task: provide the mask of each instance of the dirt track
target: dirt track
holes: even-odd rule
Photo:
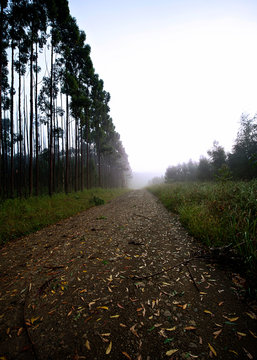
[[[235,275],[231,276],[198,256],[202,253],[199,243],[192,239],[181,226],[176,217],[168,213],[158,201],[146,191],[132,191],[105,205],[94,208],[7,245],[1,249],[0,288],[0,359],[120,359],[145,360],[207,358],[227,359],[257,359],[257,326],[256,309],[248,306],[238,299],[238,285],[243,280]]]

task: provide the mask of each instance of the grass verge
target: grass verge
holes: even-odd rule
[[[30,233],[38,230],[46,226],[57,222],[60,220],[76,214],[93,206],[102,204],[124,193],[127,189],[109,189],[93,188],[95,189],[86,190],[82,192],[71,193],[67,195],[63,193],[55,194],[52,197],[46,196],[33,197],[25,199],[9,199],[0,204],[0,245],[10,240]]]
[[[249,182],[204,183],[176,183],[153,186],[147,189],[159,198],[168,210],[178,214],[182,223],[188,230],[190,234],[199,239],[209,246],[221,246],[232,243],[239,254],[243,257],[247,270],[252,274],[256,273],[257,267],[257,180]]]

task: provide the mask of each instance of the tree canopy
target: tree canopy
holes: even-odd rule
[[[217,180],[221,181],[234,179],[237,180],[249,180],[257,178],[257,115],[252,117],[247,114],[242,114],[241,117],[239,130],[231,152],[226,153],[223,147],[216,141],[213,142],[213,147],[207,151],[209,158],[205,157],[201,157],[199,161],[194,163],[190,160],[190,162],[168,167],[165,174],[165,182],[182,181],[194,181],[198,180],[202,181]]]

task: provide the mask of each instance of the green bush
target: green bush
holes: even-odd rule
[[[236,250],[243,256],[248,268],[254,272],[257,268],[257,180],[248,182],[236,182],[232,181],[209,183],[178,183],[168,184],[150,187],[149,190],[160,199],[167,209],[178,214],[182,223],[189,231],[194,236],[210,246],[222,246],[232,243]]]

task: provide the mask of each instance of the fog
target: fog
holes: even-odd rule
[[[165,174],[163,174],[159,172],[133,172],[132,175],[132,177],[129,182],[128,187],[134,189],[139,189],[144,187],[148,185],[154,178],[163,176]]]

